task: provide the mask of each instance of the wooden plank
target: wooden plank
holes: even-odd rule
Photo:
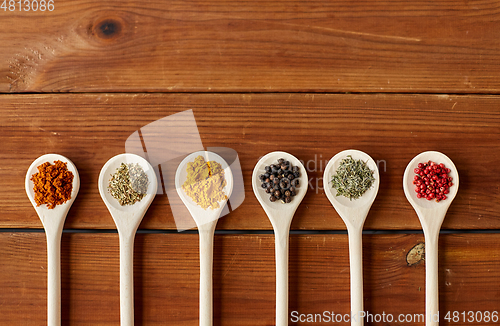
[[[19,12],[17,3],[13,12],[1,10],[0,34],[0,92],[83,92],[94,91],[229,92],[242,91],[284,92],[406,92],[447,93],[499,93],[500,49],[496,32],[498,28],[498,2],[457,1],[379,1],[375,2],[331,1],[322,0],[302,2],[283,0],[269,2],[255,1],[126,1],[103,3],[97,0],[83,1],[55,0],[55,11]]]
[[[139,234],[136,239],[134,264],[136,325],[198,325],[198,235],[158,234]],[[214,325],[241,325],[246,326],[273,325],[275,296],[274,243],[272,235],[224,235],[215,237],[214,286]],[[64,233],[62,244],[62,311],[63,325],[117,325],[119,321],[119,256],[117,234],[84,234]],[[331,312],[349,314],[349,273],[347,239],[345,235],[293,235],[290,242],[290,278],[289,309],[303,314]],[[500,239],[498,234],[442,235],[440,242],[440,267],[439,274],[441,315],[448,311],[493,311],[499,308],[500,300],[497,290],[500,280],[499,262]],[[364,237],[364,284],[365,310],[373,314],[419,314],[424,312],[425,263],[408,266],[406,255],[413,247],[423,241],[423,235],[408,235],[381,235]],[[46,325],[46,268],[45,241],[43,233],[0,233],[1,252],[0,279],[0,323],[7,325]],[[457,325],[442,320],[442,325]],[[371,323],[371,325],[387,325],[387,323]],[[473,321],[470,325],[485,325]],[[411,325],[425,325],[421,322]]]
[[[150,129],[141,127],[173,114],[192,108],[203,147],[227,147],[237,151],[243,175],[245,194],[244,203],[219,221],[218,229],[270,229],[271,225],[252,192],[250,179],[254,165],[262,155],[275,150],[286,150],[305,162],[311,182],[308,192],[293,221],[292,228],[319,230],[346,228],[324,195],[322,188],[323,163],[341,150],[353,148],[365,151],[379,162],[381,181],[379,193],[366,222],[366,229],[420,229],[419,221],[403,194],[402,177],[405,167],[414,156],[423,151],[436,150],[446,153],[455,163],[461,176],[460,189],[443,225],[447,229],[500,229],[500,190],[500,168],[498,164],[500,149],[500,117],[498,106],[500,98],[495,96],[371,95],[251,94],[246,95],[214,94],[99,94],[77,95],[10,95],[0,97],[0,137],[2,165],[0,169],[0,226],[5,228],[42,227],[25,194],[24,185],[25,174],[32,161],[42,154],[53,152],[67,156],[77,165],[81,178],[81,189],[66,221],[65,228],[92,228],[115,229],[114,224],[98,193],[97,182],[100,169],[109,158],[125,151],[125,141],[140,128],[144,136]],[[158,195],[141,224],[142,229],[176,229],[176,224],[166,195]],[[176,139],[166,138],[157,132],[148,139],[148,155],[153,155],[153,151],[163,151],[160,146],[173,143],[183,144],[182,132]]]

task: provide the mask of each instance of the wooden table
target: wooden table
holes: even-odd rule
[[[293,219],[290,241],[289,311],[302,314],[349,313],[349,266],[346,228],[324,194],[322,178],[324,162],[340,151],[351,148],[365,151],[380,163],[380,191],[367,220],[363,240],[365,310],[372,314],[410,315],[424,313],[425,265],[420,249],[423,237],[417,217],[402,191],[402,174],[408,162],[421,151],[438,150],[452,158],[460,173],[460,189],[447,214],[439,244],[441,325],[485,325],[484,316],[500,308],[500,167],[500,50],[497,2],[403,1],[390,2],[308,1],[137,1],[55,0],[53,11],[19,11],[18,4],[0,11],[0,159],[0,245],[0,325],[46,325],[46,250],[43,229],[24,192],[24,176],[31,162],[44,153],[60,153],[75,162],[81,177],[81,190],[67,218],[62,241],[62,325],[119,325],[119,269],[118,236],[111,218],[98,193],[97,182],[100,169],[109,158],[125,151],[125,142],[130,135],[153,121],[191,109],[204,147],[227,147],[237,151],[243,174],[245,194],[244,203],[219,221],[215,238],[214,267],[214,325],[274,325],[274,240],[270,223],[253,194],[250,175],[258,158],[271,151],[286,150],[306,163],[311,187]],[[198,325],[198,238],[195,230],[179,233],[166,194],[156,197],[141,225],[136,239],[134,266],[136,325]],[[404,325],[398,322],[367,321],[366,325]],[[447,312],[459,314],[459,323],[444,318]],[[463,322],[463,311],[467,320],[472,310],[475,320]],[[322,325],[326,323],[293,323],[289,324]]]

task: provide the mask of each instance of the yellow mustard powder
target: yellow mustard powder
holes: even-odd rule
[[[204,209],[210,208],[215,209],[220,207],[218,202],[227,199],[227,197],[223,189],[226,185],[226,181],[224,175],[224,171],[219,163],[215,161],[208,161],[207,163],[201,155],[195,158],[194,162],[189,162],[186,169],[187,173],[187,179],[182,186],[183,189],[188,196],[197,204]]]

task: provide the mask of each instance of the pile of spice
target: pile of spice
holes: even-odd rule
[[[121,206],[132,205],[142,200],[146,195],[149,183],[148,177],[143,168],[137,163],[128,163],[130,164],[121,163],[120,167],[116,170],[115,174],[112,175],[108,185],[108,190],[113,197],[119,202]]]
[[[33,175],[30,180],[33,181],[34,185],[35,200],[37,207],[44,204],[48,205],[48,209],[54,209],[58,205],[62,204],[71,199],[72,185],[73,179],[74,177],[72,172],[67,169],[67,163],[57,160],[52,166],[48,161],[37,167],[38,172]]]
[[[211,208],[212,210],[220,207],[219,202],[227,199],[227,196],[224,191],[224,187],[226,186],[225,174],[221,165],[215,161],[210,161],[206,162],[200,154],[193,162],[189,162],[186,168],[187,178],[182,187],[185,193],[198,205],[204,209]]]
[[[337,190],[336,196],[343,196],[350,199],[357,199],[363,195],[372,185],[375,180],[373,171],[368,167],[366,163],[361,160],[354,160],[350,154],[347,157],[341,161],[335,175],[332,178],[332,187]]]
[[[296,189],[299,185],[300,170],[298,166],[294,166],[288,161],[282,158],[277,161],[277,164],[272,164],[265,167],[266,174],[260,175],[261,186],[265,189],[266,193],[270,194],[270,201],[274,202],[281,199],[282,203],[290,203],[296,194]]]
[[[427,163],[419,163],[417,168],[413,169],[415,174],[413,183],[416,187],[414,188],[418,198],[424,198],[428,200],[434,199],[438,202],[447,198],[446,194],[449,194],[449,189],[453,184],[453,178],[448,175],[452,171],[442,163],[438,164],[429,160]]]

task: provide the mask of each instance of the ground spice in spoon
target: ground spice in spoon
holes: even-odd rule
[[[71,198],[72,186],[73,179],[74,177],[72,172],[67,169],[67,163],[57,160],[52,166],[48,161],[37,167],[39,172],[34,174],[31,178],[34,184],[35,201],[37,205],[37,207],[46,203],[49,209],[54,209],[56,206],[64,203]]]
[[[211,208],[212,210],[220,207],[219,202],[228,198],[224,191],[226,184],[224,169],[222,167],[217,161],[210,161],[206,162],[200,154],[193,162],[189,162],[186,168],[187,178],[182,187],[186,194],[199,206],[204,209]]]

